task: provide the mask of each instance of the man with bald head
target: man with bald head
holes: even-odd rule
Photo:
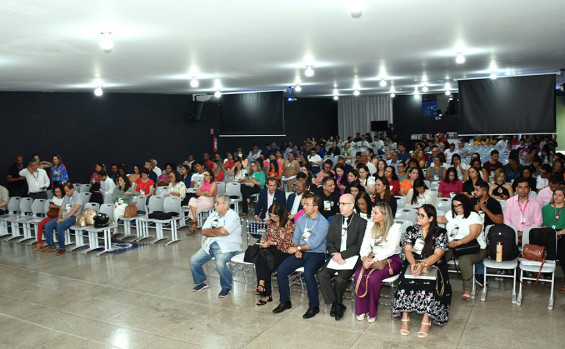
[[[331,259],[338,264],[345,264],[345,259],[359,255],[361,245],[364,235],[367,221],[354,212],[355,197],[350,194],[343,194],[339,200],[339,205],[340,215],[334,216],[330,224],[327,237],[327,251],[332,256]],[[344,270],[336,270],[327,267],[330,260],[320,270],[317,275],[326,304],[332,304],[330,315],[337,320],[342,318],[346,308],[342,303],[343,295],[348,284],[357,266],[351,269]],[[337,274],[333,280],[333,284],[330,280],[337,271]]]

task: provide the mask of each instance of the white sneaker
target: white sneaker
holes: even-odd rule
[[[376,317],[370,318],[372,317],[368,317],[368,323],[374,323],[376,321]]]
[[[359,314],[361,315],[356,315],[357,320],[362,321],[364,320],[365,316],[365,314]]]

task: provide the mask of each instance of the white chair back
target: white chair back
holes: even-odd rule
[[[147,208],[147,213],[151,213],[155,211],[163,211],[164,209],[164,198],[156,196],[152,196],[149,198],[149,202]]]
[[[37,217],[43,217],[45,214],[45,203],[48,201],[44,199],[37,199],[35,200],[34,200],[31,208],[32,212],[33,215]]]
[[[83,196],[83,202],[86,203],[90,201],[90,198],[92,194],[89,192],[83,192],[85,193],[81,193],[79,194]]]
[[[226,192],[226,183],[224,182],[216,182],[218,188],[217,190],[217,194],[216,196],[221,194],[225,194]]]
[[[451,210],[451,200],[446,198],[439,198],[441,199],[437,200],[437,208],[442,211],[447,212]]]
[[[89,203],[84,204],[83,209],[87,209],[88,208],[93,209],[98,212],[100,209],[100,205],[97,203],[87,202]]]
[[[20,206],[19,211],[20,209],[20,214],[25,215],[32,215],[32,211],[33,199],[29,197],[25,197],[20,199]]]
[[[100,213],[104,213],[108,215],[110,221],[113,221],[114,219],[114,205],[110,204],[104,204],[100,206]]]
[[[8,212],[11,214],[15,214],[19,212],[20,208],[20,204],[21,198],[19,197],[11,197],[8,203]]]
[[[43,206],[44,212],[42,213],[46,214],[49,211],[51,200],[46,200],[44,203],[44,208]]]
[[[80,184],[80,188],[79,192],[83,193],[85,192],[89,192],[91,187],[91,184],[82,184],[81,186]]]
[[[133,200],[136,204],[136,207],[138,211],[141,211],[146,212],[147,208],[146,207],[146,201],[145,197],[139,196],[135,196]]]
[[[80,192],[80,190],[81,184],[79,183],[73,183],[73,185],[74,189],[78,192]]]
[[[232,182],[228,182],[226,185],[226,194],[232,198],[232,199],[236,198],[240,201],[242,199],[240,187],[242,183]]]
[[[178,213],[180,217],[181,211],[181,204],[182,200],[178,197],[174,196],[169,196],[164,199],[163,204],[163,212],[172,213]]]

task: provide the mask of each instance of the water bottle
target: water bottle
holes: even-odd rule
[[[497,263],[501,263],[502,261],[503,250],[503,246],[502,242],[497,242],[496,249],[496,261]]]

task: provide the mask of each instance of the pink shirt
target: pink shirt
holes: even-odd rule
[[[462,192],[463,185],[462,181],[458,179],[455,183],[451,182],[447,183],[446,182],[442,180],[438,189],[439,190],[437,191],[442,193],[442,197],[449,198],[450,198],[450,193],[452,192],[456,194],[458,194]]]
[[[541,227],[543,222],[542,213],[542,207],[538,201],[530,196],[526,202],[519,203],[519,197],[517,195],[507,199],[504,211],[504,224],[516,227],[518,231],[523,231],[525,227]],[[524,217],[526,221],[522,222],[522,217]]]
[[[546,187],[541,190],[540,190],[538,194],[537,199],[542,207],[543,207],[548,204],[551,201],[553,193],[549,187]]]
[[[297,212],[294,216],[294,221],[297,222],[298,218],[299,218],[305,214],[304,209],[301,209],[301,210]]]
[[[316,179],[316,183],[319,185],[323,184],[322,183],[322,181],[324,177],[324,171],[320,171],[317,175]],[[331,172],[335,174],[333,170]]]
[[[204,181],[200,184],[202,185],[201,188],[202,191],[210,191],[212,187],[213,183],[214,182],[208,182]],[[217,195],[215,194],[217,193],[213,193],[213,196]]]

